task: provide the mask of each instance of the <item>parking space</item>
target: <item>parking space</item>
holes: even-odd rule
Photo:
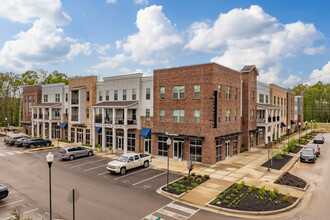
[[[9,196],[6,198],[0,201],[0,220],[6,220],[13,216],[10,213],[15,209],[20,211],[21,213],[21,219],[29,217],[33,219],[49,219],[49,212],[35,205],[32,200],[27,197],[23,194],[19,192],[15,189],[9,185],[5,183],[9,191]],[[62,217],[55,214],[53,214],[54,219],[55,218],[59,219]]]

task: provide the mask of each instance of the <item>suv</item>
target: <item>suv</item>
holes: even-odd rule
[[[5,143],[9,145],[14,145],[16,141],[20,139],[21,138],[27,137],[25,136],[12,136],[14,137],[9,137],[4,140]]]
[[[30,138],[28,137],[22,137],[18,139],[15,141],[15,146],[20,147],[22,147],[24,142],[28,139]]]
[[[30,148],[30,147],[41,146],[51,146],[52,142],[51,141],[47,139],[38,138],[34,137],[36,138],[29,138],[23,143],[23,147]]]
[[[318,144],[308,144],[306,147],[306,149],[314,149],[316,156],[319,157],[320,155],[320,148]]]
[[[324,142],[324,137],[320,135],[316,136],[315,137],[313,143],[319,144],[323,144]]]
[[[315,149],[304,149],[301,153],[300,157],[300,161],[303,162],[311,162],[315,163],[316,159],[316,154],[314,150]]]
[[[89,148],[87,148],[80,146],[67,146],[69,147],[65,147],[61,148],[58,154],[58,157],[61,159],[67,159],[72,160],[79,157],[88,156],[92,156],[93,154],[93,150]]]

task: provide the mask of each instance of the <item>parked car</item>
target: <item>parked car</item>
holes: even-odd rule
[[[26,139],[24,143],[23,142],[23,147],[30,148],[30,147],[41,146],[51,146],[52,142],[50,140],[46,139],[39,138],[33,137],[35,138],[30,138]]]
[[[303,162],[311,162],[315,163],[317,156],[316,158],[316,154],[314,150],[315,149],[311,149],[305,148],[301,153],[300,157],[300,161]]]
[[[93,149],[87,148],[80,146],[67,146],[69,147],[65,147],[61,148],[58,154],[58,157],[61,159],[67,159],[72,160],[79,157],[88,156],[92,156],[93,154]]]
[[[315,136],[313,143],[319,144],[323,144],[324,142],[324,137],[321,135],[317,135],[319,136]]]
[[[1,200],[7,197],[9,193],[9,192],[6,186],[1,184],[0,185],[0,200]]]
[[[321,156],[320,155],[320,148],[318,144],[308,144],[306,147],[306,149],[314,149],[315,152],[317,157]]]
[[[21,138],[25,137],[27,136],[21,136],[23,135],[19,136],[15,136],[6,138],[4,142],[9,145],[14,145],[17,140]]]
[[[8,131],[15,131],[15,130],[14,126],[8,126],[3,130]]]
[[[126,169],[127,170],[142,166],[146,168],[150,166],[149,165],[152,161],[152,159],[150,155],[143,154],[129,153],[124,155],[123,155],[116,159],[117,160],[112,161],[107,164],[107,170],[111,172],[112,173],[119,173],[123,175],[126,173]]]
[[[22,147],[24,142],[28,139],[30,138],[28,137],[24,137],[17,139],[15,142],[15,146],[20,147]]]

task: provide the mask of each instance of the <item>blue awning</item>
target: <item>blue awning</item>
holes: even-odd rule
[[[68,122],[64,122],[61,126],[60,128],[67,128],[68,126]]]
[[[42,124],[42,122],[39,122],[39,126],[43,125]]]
[[[150,137],[151,133],[151,128],[143,128],[140,134],[140,136],[146,137]]]
[[[95,127],[95,132],[100,132],[102,129],[102,127]]]

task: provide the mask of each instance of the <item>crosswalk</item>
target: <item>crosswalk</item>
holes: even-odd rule
[[[0,152],[0,157],[11,156],[19,154],[23,154],[23,152],[19,151],[9,151],[5,152]]]
[[[188,219],[200,210],[201,209],[197,208],[181,204],[176,203],[173,201],[152,213],[148,215],[141,219],[142,220],[186,220]]]

